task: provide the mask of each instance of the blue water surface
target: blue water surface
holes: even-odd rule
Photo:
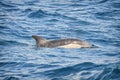
[[[0,80],[120,80],[120,0],[0,0]],[[68,38],[75,38],[85,40],[99,47],[97,48],[87,48],[75,49],[53,48],[35,48],[35,40],[31,36],[33,35],[38,35],[50,40]]]

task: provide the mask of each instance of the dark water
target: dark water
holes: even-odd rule
[[[0,80],[120,80],[120,0],[0,0]],[[35,48],[35,42],[30,35],[39,35],[50,40],[56,39],[67,38],[76,38],[85,40],[99,47],[99,48],[76,49],[72,49],[52,48],[53,49],[45,48]]]

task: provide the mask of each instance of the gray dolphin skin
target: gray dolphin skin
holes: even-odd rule
[[[45,39],[41,37],[36,35],[32,35],[32,36],[36,41],[36,46],[39,47],[52,48],[58,47],[65,48],[89,48],[93,46],[89,43],[88,42],[77,39],[72,39],[70,38],[66,39],[54,40],[50,41]]]

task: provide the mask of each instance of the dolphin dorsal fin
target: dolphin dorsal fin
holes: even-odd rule
[[[41,45],[42,45],[47,42],[47,40],[41,37],[36,35],[32,35],[32,36],[36,41],[37,48],[38,47]]]

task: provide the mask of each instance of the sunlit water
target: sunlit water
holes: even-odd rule
[[[0,0],[0,80],[120,80],[120,0]],[[61,48],[35,48],[35,40],[31,36],[33,35],[38,35],[50,40],[58,39],[71,38],[75,38],[85,40],[99,47],[97,48],[67,49]]]

